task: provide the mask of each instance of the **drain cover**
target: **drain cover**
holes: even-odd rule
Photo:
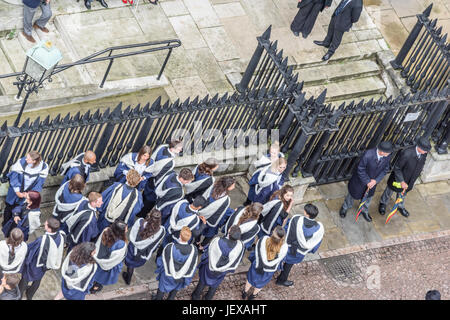
[[[342,282],[353,284],[357,284],[363,281],[359,268],[356,267],[354,262],[349,257],[334,257],[320,260],[325,267],[335,280]]]

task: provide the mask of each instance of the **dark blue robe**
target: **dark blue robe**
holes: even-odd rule
[[[155,190],[156,186],[155,183],[155,179],[160,177],[151,177],[150,179],[146,179],[147,181],[144,188],[143,195],[144,199],[148,202],[152,202],[156,201],[156,195]],[[174,158],[171,154],[168,149],[170,148],[166,147],[165,148],[161,148],[156,155],[155,160],[155,162],[163,159],[170,158]],[[165,169],[161,170],[164,171]]]
[[[366,151],[363,155],[354,171],[352,176],[348,184],[348,189],[350,194],[353,198],[358,200],[362,199],[367,189],[367,185],[371,179],[375,179],[378,183],[368,192],[368,197],[372,197],[374,194],[377,186],[388,172],[391,158],[391,154],[386,157],[382,157],[379,164],[377,164],[377,148],[373,148]]]
[[[275,272],[264,272],[261,274],[256,271],[256,266],[255,268],[256,263],[255,254],[256,249],[251,252],[248,259],[252,262],[252,263],[247,273],[247,281],[254,287],[260,289],[262,288],[270,282]],[[282,262],[278,265],[278,266],[277,270],[281,270]]]
[[[69,183],[67,183],[64,187],[61,195],[63,199],[62,200],[61,202],[66,203],[74,203],[80,201],[83,197],[83,195],[79,193],[71,193],[69,189]],[[66,223],[61,222],[61,227],[59,228],[67,234],[68,233],[68,229]]]
[[[80,236],[79,240],[75,243],[74,241],[73,243],[72,237],[68,235],[67,239],[68,239],[69,248],[68,251],[69,251],[75,246],[83,242],[89,242],[94,241],[94,239],[98,236],[100,232],[98,229],[98,222],[94,212],[93,217],[89,224],[83,231]],[[77,212],[83,211],[86,210],[92,210],[92,208],[88,207],[89,202],[90,201],[86,200],[82,202],[78,208]]]
[[[199,173],[198,166],[197,166],[194,171],[194,178],[193,182],[202,181],[201,188],[199,188],[195,191],[186,195],[186,199],[191,203],[196,196],[203,195],[203,193],[209,188],[210,188],[213,183],[213,178],[209,175],[205,173]]]
[[[224,215],[216,227],[212,227],[208,225],[206,225],[206,226],[202,233],[205,237],[213,237],[218,234],[219,229],[223,227],[228,220],[229,218],[235,211],[229,207],[228,207]],[[207,199],[209,203],[209,204],[215,201],[217,201],[211,196]]]
[[[114,178],[116,182],[125,183],[126,183],[126,174],[122,171],[128,171],[132,168],[129,168],[125,163],[121,162],[120,162],[116,169],[114,173]],[[146,179],[145,180],[141,181],[137,187],[138,190],[140,191],[144,190],[145,185],[146,186],[148,179],[152,177],[152,174],[148,172],[144,172],[142,176]],[[137,162],[137,157],[138,153],[132,153],[132,157],[131,155],[132,161],[136,164]],[[151,166],[153,164],[153,160],[151,158],[149,164],[147,167]]]
[[[99,214],[98,221],[98,228],[101,233],[104,229],[112,224],[105,219],[106,209],[111,199],[114,189],[122,183],[116,182],[106,189],[102,194],[103,202],[102,206],[98,210]],[[143,202],[141,193],[139,192],[137,193],[138,199],[127,222],[128,228],[131,228],[135,220],[136,213],[139,213],[143,206]],[[135,188],[128,186],[126,183],[124,189],[122,193],[122,199],[128,196],[129,193],[135,189]]]
[[[270,185],[263,188],[259,193],[260,194],[256,194],[255,187],[258,183],[258,178],[261,171],[255,172],[249,182],[250,189],[249,187],[248,199],[252,202],[258,202],[262,204],[264,204],[269,201],[270,198],[274,192],[282,188],[282,187],[284,183],[284,176],[282,175],[280,180],[275,182]]]
[[[5,238],[9,237],[9,235],[12,229],[16,227],[22,230],[22,231],[24,235],[24,241],[27,242],[29,237],[29,226],[28,213],[31,211],[40,211],[40,209],[29,210],[27,207],[28,204],[26,202],[21,205],[16,206],[12,210],[12,218],[6,223],[2,229],[3,232],[5,236]],[[21,219],[18,224],[15,223],[14,218],[14,217],[19,216]]]
[[[182,185],[178,178],[177,174],[173,171],[167,175],[168,177],[163,184],[162,187],[163,190],[170,189],[164,197],[165,198],[156,198],[156,208],[158,208],[166,202],[176,199],[183,199],[183,190]],[[167,205],[160,210],[162,218],[162,224],[165,225],[167,220],[170,216],[173,208],[177,202],[174,203]]]
[[[123,261],[111,269],[107,271],[102,269],[99,264],[97,270],[93,278],[94,280],[95,281],[103,285],[108,285],[117,283],[119,275],[123,267]],[[122,240],[117,240],[112,246],[111,248],[106,248],[111,252],[122,248],[127,244]]]
[[[68,289],[66,285],[66,283],[64,277],[62,277],[61,289],[66,300],[85,300],[85,296],[88,294],[94,283],[94,279],[95,277],[92,278],[86,290],[82,291],[74,289]],[[77,266],[77,265],[70,261],[69,266],[75,270],[76,270],[85,266],[84,264],[80,267]]]

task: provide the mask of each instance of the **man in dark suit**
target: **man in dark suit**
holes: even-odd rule
[[[377,148],[370,149],[365,152],[359,162],[357,167],[348,184],[348,193],[342,206],[339,213],[342,218],[345,218],[347,210],[353,206],[354,200],[361,200],[365,198],[365,201],[361,213],[366,220],[371,223],[372,219],[368,212],[371,200],[375,192],[376,186],[388,172],[391,158],[391,154],[393,151],[393,146],[388,140],[379,144]],[[365,197],[365,192],[368,192],[367,196]]]
[[[333,0],[299,0],[297,7],[300,9],[292,22],[290,27],[295,36],[299,36],[300,31],[302,34],[303,38],[307,38],[311,31],[315,23],[319,13],[330,6]]]
[[[386,212],[386,206],[393,192],[396,191],[397,199],[404,190],[405,192],[405,196],[413,187],[416,180],[422,171],[426,160],[427,154],[431,149],[431,145],[427,138],[421,136],[417,141],[416,146],[405,149],[401,151],[398,159],[395,164],[392,172],[389,178],[385,189],[380,200],[379,209],[379,213],[383,216]],[[408,217],[409,213],[404,206],[404,200],[398,204],[398,210],[404,217]]]
[[[348,32],[354,23],[355,23],[359,20],[363,7],[363,0],[342,0],[336,9],[333,14],[328,28],[328,32],[325,40],[321,41],[314,41],[315,44],[328,48],[328,51],[322,59],[324,61],[328,61],[335,52],[341,43],[344,32]]]

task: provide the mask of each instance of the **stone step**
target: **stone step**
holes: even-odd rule
[[[299,77],[299,81],[304,81],[306,86],[312,86],[332,82],[375,76],[381,74],[381,69],[375,61],[371,60],[361,60],[359,61],[345,62],[326,65],[314,66],[306,68],[297,69]]]
[[[329,83],[315,86],[305,87],[304,89],[307,94],[306,97],[314,96],[316,97],[326,89],[327,89],[327,95],[326,102],[330,102],[339,100],[356,99],[361,97],[379,94],[383,94],[386,89],[384,82],[377,76],[372,76],[370,77],[347,80]]]

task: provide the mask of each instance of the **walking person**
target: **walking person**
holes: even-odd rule
[[[21,34],[30,42],[35,43],[36,41],[32,36],[32,29],[40,29],[43,33],[48,33],[49,31],[45,26],[51,18],[52,14],[50,3],[50,0],[22,0],[23,4],[23,23],[24,29]],[[38,8],[40,6],[42,12],[41,16],[33,23],[32,22],[34,16]]]
[[[332,5],[332,0],[298,0],[297,8],[299,8],[299,10],[290,26],[292,32],[298,37],[301,32],[304,39],[306,39],[311,32],[317,19],[320,12]]]
[[[379,205],[379,213],[383,216],[386,212],[386,206],[393,192],[396,192],[397,199],[404,192],[403,199],[408,192],[412,190],[415,182],[421,173],[426,162],[427,154],[431,149],[431,145],[428,139],[424,137],[420,137],[417,141],[415,146],[404,149],[401,151],[399,156],[388,179],[387,185],[381,197]],[[403,201],[398,204],[398,210],[404,217],[408,217],[409,213],[406,209]]]
[[[205,248],[205,252],[201,255],[201,260],[198,267],[199,271],[199,280],[197,285],[191,296],[193,300],[200,300],[200,296],[207,285],[209,289],[203,297],[204,300],[212,300],[213,297],[216,291],[228,273],[233,273],[239,265],[242,260],[245,250],[244,244],[240,241],[241,235],[240,228],[237,226],[231,226],[228,236],[216,237]]]
[[[40,154],[36,151],[31,151],[27,153],[25,157],[19,159],[10,169],[10,171],[7,175],[10,184],[5,201],[5,205],[3,217],[2,227],[11,219],[13,207],[21,205],[25,202],[26,192],[31,191],[41,192],[46,179],[48,175],[48,166],[42,159]]]
[[[247,206],[246,207],[242,206],[235,211],[230,217],[226,223],[224,229],[224,233],[227,234],[229,233],[233,225],[239,226],[241,231],[241,239],[246,249],[250,249],[256,237],[260,231],[260,227],[258,223],[259,216],[263,209],[263,205],[257,202],[254,202]]]
[[[90,288],[90,293],[96,293],[102,290],[103,286],[117,283],[119,275],[123,267],[123,262],[125,258],[127,250],[127,241],[126,234],[128,229],[127,224],[121,221],[114,221],[111,225],[105,228],[97,240],[95,247],[95,253],[94,258],[98,265],[98,267],[94,276],[94,285]]]
[[[247,279],[244,290],[242,292],[242,299],[254,300],[262,288],[270,282],[275,272],[280,269],[282,262],[285,258],[288,250],[288,246],[285,242],[285,231],[281,226],[277,226],[270,237],[266,236],[258,240],[254,251],[250,254],[249,259],[252,263],[247,273]],[[254,289],[250,295],[250,291],[253,286]]]
[[[128,245],[127,254],[125,260],[125,265],[127,266],[127,270],[121,274],[126,284],[129,285],[135,268],[141,267],[148,261],[155,250],[160,247],[166,233],[165,229],[161,224],[161,213],[157,210],[154,207],[145,219],[140,218],[136,221],[131,229],[129,237],[130,241]]]
[[[28,249],[27,245],[24,240],[24,235],[22,231],[18,228],[14,228],[10,233],[9,237],[5,240],[0,241],[0,274],[12,273],[16,273],[20,272],[21,268],[26,256]]]
[[[158,274],[157,279],[159,281],[158,288],[156,295],[152,296],[152,300],[162,300],[165,293],[169,293],[167,300],[173,300],[175,297],[177,292],[190,284],[196,270],[198,255],[197,248],[193,245],[188,243],[192,235],[190,229],[185,226],[180,232],[180,236],[179,241],[167,244],[164,248],[161,256],[157,260],[157,268],[155,272]]]
[[[93,151],[89,150],[85,152],[78,155],[74,158],[67,162],[61,165],[61,174],[65,176],[61,184],[61,185],[70,180],[77,174],[81,175],[86,183],[89,179],[91,168],[96,162],[96,155]]]
[[[185,185],[186,193],[185,197],[190,204],[196,196],[208,197],[214,184],[215,180],[213,173],[219,168],[219,164],[215,158],[208,158],[206,161],[196,166],[193,172],[194,174],[194,180],[190,183]]]
[[[27,300],[31,300],[39,287],[42,279],[46,272],[51,269],[56,270],[60,268],[62,261],[65,240],[66,234],[62,231],[58,231],[60,227],[60,222],[53,217],[49,217],[44,224],[45,234],[28,245],[28,251],[21,270],[22,276],[19,286],[22,295],[26,295]],[[32,282],[31,286],[27,286],[30,281]]]
[[[289,248],[281,274],[277,277],[276,284],[286,286],[288,287],[294,285],[293,281],[288,280],[289,274],[293,265],[302,262],[307,253],[315,253],[321,245],[324,233],[324,228],[322,223],[315,220],[319,212],[317,206],[310,204],[306,204],[304,208],[304,215],[296,215],[290,219],[285,228],[286,230],[286,242]]]
[[[85,0],[84,3],[85,3],[85,7],[89,10],[91,10],[92,2],[94,0]],[[98,0],[96,1],[100,2],[101,6],[105,7],[103,8],[108,8],[108,6],[105,0]]]
[[[338,48],[341,43],[344,33],[349,31],[354,23],[358,22],[362,12],[363,6],[363,0],[341,0],[341,1],[334,12],[330,21],[327,34],[323,41],[314,41],[315,44],[321,46],[328,48],[328,51],[321,60],[328,61],[333,55]]]
[[[153,161],[151,158],[152,151],[150,147],[145,145],[140,149],[138,153],[129,153],[125,155],[121,158],[120,162],[116,169],[114,173],[114,179],[118,182],[125,183],[127,174],[130,169],[136,170],[141,176],[141,181],[137,188],[140,192],[143,190],[148,180],[148,179],[152,177],[152,167]]]
[[[85,297],[94,283],[94,276],[96,273],[98,267],[94,257],[96,250],[95,244],[91,242],[84,242],[75,246],[69,253],[62,264],[61,271],[62,277],[61,286],[61,290],[53,300],[59,300],[63,298],[69,300],[85,300]]]
[[[360,200],[365,199],[361,213],[367,222],[371,222],[372,218],[369,214],[369,206],[376,189],[376,185],[382,181],[383,177],[388,173],[391,158],[391,154],[393,151],[393,145],[388,140],[380,143],[378,147],[366,151],[361,158],[348,184],[348,192],[339,213],[341,218],[345,218],[348,209],[352,207],[354,200]]]

